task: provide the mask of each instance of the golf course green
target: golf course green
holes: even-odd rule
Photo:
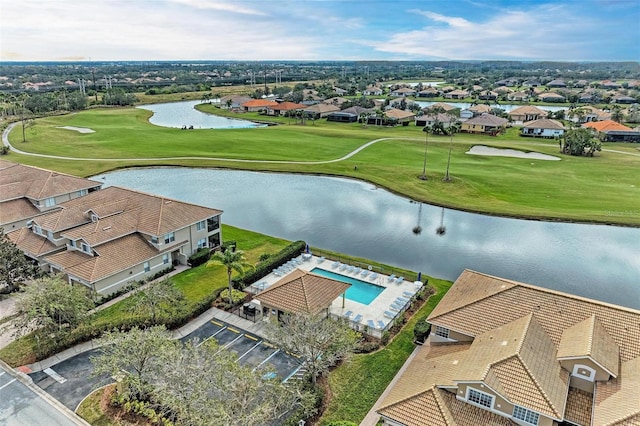
[[[136,166],[168,165],[243,169],[343,176],[365,180],[416,200],[481,213],[528,218],[640,226],[640,151],[637,144],[603,144],[603,151],[593,158],[568,156],[559,153],[557,141],[518,137],[518,129],[513,128],[498,137],[457,134],[451,139],[447,136],[426,135],[421,128],[412,125],[393,127],[366,126],[356,123],[334,123],[319,120],[302,124],[287,118],[273,118],[279,125],[252,129],[214,130],[183,130],[149,125],[150,111],[133,108],[91,109],[74,114],[37,119],[33,126],[26,129],[26,142],[22,142],[22,129],[18,123],[8,137],[16,150],[52,156],[85,159],[81,160],[32,156],[11,152],[5,159],[82,176],[89,176],[117,168]],[[560,161],[470,155],[466,153],[474,144],[536,152],[561,157]],[[265,121],[267,117],[253,113],[244,113],[237,118]],[[450,173],[453,181],[443,182],[451,145]],[[82,133],[61,126],[91,128],[95,133]],[[426,144],[427,149],[426,172],[427,180],[418,179],[423,170]],[[373,140],[377,141],[346,158],[352,152]],[[206,105],[201,109],[216,112],[217,107]]]

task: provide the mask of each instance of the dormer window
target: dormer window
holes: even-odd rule
[[[93,222],[97,222],[99,219],[97,215],[92,213],[91,216],[91,221]]]
[[[168,244],[175,241],[175,233],[173,232],[166,234],[164,238],[164,243],[167,244]]]
[[[45,199],[45,207],[52,207],[56,205],[55,199],[54,197],[50,197],[50,198]]]
[[[39,226],[35,224],[33,224],[33,231],[35,234],[42,235],[42,228]]]
[[[81,242],[81,248],[83,252],[90,254],[91,252],[90,246],[87,244],[83,242],[82,244]]]
[[[159,238],[156,236],[152,236],[151,239],[151,243],[157,245],[159,241]]]
[[[513,412],[513,418],[523,421],[529,424],[537,426],[539,419],[539,414],[520,406],[516,405],[515,404]]]
[[[70,246],[74,248],[77,248],[76,241],[74,240],[70,240]]]

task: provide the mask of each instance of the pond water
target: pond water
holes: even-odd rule
[[[469,213],[416,203],[367,183],[348,179],[314,176],[208,169],[174,168],[140,168],[112,172],[98,177],[103,178],[106,186],[117,185],[162,195],[223,210],[223,223],[291,240],[305,240],[311,245],[453,280],[466,268],[599,300],[640,309],[640,228],[520,220]],[[444,235],[438,235],[436,231],[441,225],[447,229]],[[416,226],[421,226],[421,233],[416,235],[413,231]]]
[[[195,109],[195,106],[201,104],[201,101],[187,101],[144,105],[137,107],[148,110],[154,113],[149,120],[151,124],[164,127],[180,128],[193,126],[194,129],[222,129],[263,127],[266,125],[244,120],[234,119],[203,113]]]
[[[555,112],[561,110],[569,111],[569,108],[564,106],[558,106],[536,105],[539,109],[551,112]],[[501,103],[499,104],[492,104],[491,107],[499,108],[505,111],[505,112],[509,112],[514,109],[524,105],[520,105],[508,104]],[[472,104],[467,102],[442,102],[453,106],[462,109],[470,108]],[[441,102],[424,101],[415,101],[422,108]]]

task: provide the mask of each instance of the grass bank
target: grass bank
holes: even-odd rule
[[[536,219],[592,222],[640,226],[640,157],[636,145],[608,144],[604,148],[621,152],[606,151],[593,158],[573,157],[559,154],[557,142],[519,137],[515,128],[498,137],[460,134],[453,138],[450,172],[454,181],[447,183],[442,181],[447,165],[450,138],[429,135],[427,147],[427,181],[416,179],[422,172],[425,148],[425,134],[416,126],[388,128],[355,124],[331,123],[321,120],[300,125],[287,118],[277,118],[281,125],[255,129],[196,130],[188,131],[153,126],[148,123],[149,111],[128,108],[85,111],[77,114],[39,119],[27,132],[28,142],[22,143],[19,128],[13,131],[9,138],[18,149],[41,154],[98,159],[90,161],[54,160],[10,153],[7,159],[84,176],[92,175],[120,167],[162,165],[213,167],[344,176],[365,180],[416,200],[476,212]],[[516,158],[466,155],[469,148],[477,144],[539,152],[560,157],[562,161],[547,161]],[[345,160],[334,162],[367,142],[387,137]],[[57,128],[59,126],[90,127],[96,133],[84,134]],[[266,119],[254,113],[246,113],[241,118]],[[203,109],[217,109],[206,104]]]

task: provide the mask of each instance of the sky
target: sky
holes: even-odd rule
[[[219,60],[539,60],[565,61],[640,61],[640,0],[449,0],[90,0],[0,0],[0,61]]]

